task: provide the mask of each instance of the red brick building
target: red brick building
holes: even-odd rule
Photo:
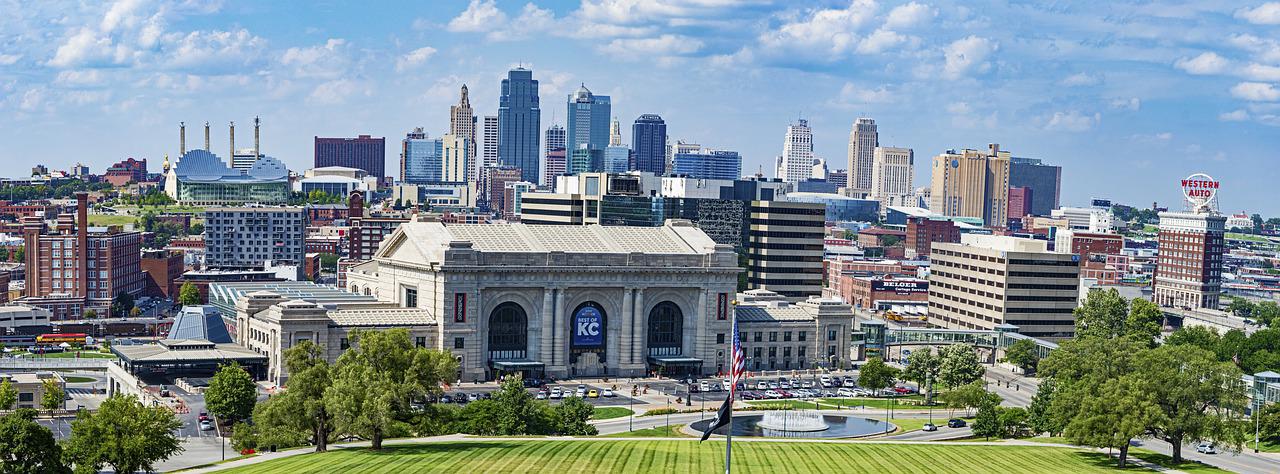
[[[507,183],[521,181],[521,169],[517,167],[505,166],[491,167],[484,169],[487,174],[486,181],[487,187],[484,191],[488,200],[489,210],[498,211],[506,209],[505,200],[505,189]]]
[[[1088,261],[1091,255],[1120,255],[1124,248],[1124,237],[1118,234],[1079,232],[1072,232],[1070,236],[1070,249],[1058,249],[1063,253],[1072,253],[1080,256],[1081,261]]]
[[[348,205],[350,226],[347,249],[349,258],[359,261],[370,260],[383,239],[395,231],[401,223],[408,222],[409,218],[397,217],[364,217],[363,198],[361,192],[353,192],[350,196]]]
[[[1008,191],[1007,218],[1011,221],[1020,220],[1027,215],[1031,214],[1032,192],[1032,188],[1025,187],[1010,187]]]
[[[55,208],[46,202],[32,202],[14,203],[7,201],[0,201],[0,215],[11,215],[20,219],[26,217],[50,215]]]
[[[899,243],[906,237],[906,233],[902,231],[873,227],[858,231],[857,236],[857,241],[858,245],[864,248],[869,247],[882,247],[894,245]]]
[[[108,182],[117,187],[123,186],[131,182],[140,183],[146,180],[147,174],[147,166],[146,159],[136,160],[132,157],[108,167],[103,179]]]
[[[146,284],[143,295],[152,297],[171,298],[177,299],[179,287],[175,280],[184,273],[184,257],[182,252],[167,250],[145,250],[141,258],[141,268],[146,274]]]
[[[335,225],[336,221],[344,221],[349,218],[348,206],[340,204],[325,204],[323,205],[308,205],[305,209],[308,224],[317,227]]]
[[[1153,301],[1159,305],[1169,307],[1218,309],[1221,289],[1221,277],[1224,250],[1225,216],[1215,214],[1182,212],[1161,212],[1158,239],[1157,264],[1154,276]]]
[[[906,243],[905,259],[927,259],[930,253],[932,243],[960,243],[960,231],[953,221],[940,219],[936,220],[923,217],[912,217],[907,220]]]
[[[857,308],[870,309],[877,309],[877,303],[898,302],[928,302],[928,281],[916,278],[897,277],[890,275],[854,276],[846,275],[841,277],[844,281],[842,285],[843,291],[839,297],[847,303]]]

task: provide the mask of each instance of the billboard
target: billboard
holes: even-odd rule
[[[595,306],[586,305],[579,308],[572,316],[573,329],[572,345],[579,347],[598,347],[603,345],[604,317],[601,311]]]
[[[879,281],[872,281],[871,286],[872,292],[892,291],[896,294],[903,295],[922,293],[927,293],[928,289],[928,282],[921,280],[883,280]]]

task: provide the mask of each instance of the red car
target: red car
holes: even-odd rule
[[[198,417],[198,421],[206,421],[210,420],[210,419],[206,412],[200,412]]]

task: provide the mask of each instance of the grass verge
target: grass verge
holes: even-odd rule
[[[630,409],[621,407],[595,407],[593,412],[592,419],[597,420],[604,420],[629,416],[633,413]]]

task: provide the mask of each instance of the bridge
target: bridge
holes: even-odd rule
[[[0,370],[21,371],[56,370],[76,369],[81,370],[106,370],[112,363],[112,359],[94,358],[75,359],[65,358],[40,358],[0,358]]]
[[[860,331],[855,331],[852,344],[861,348],[860,354],[887,354],[892,347],[915,346],[934,346],[958,344],[964,344],[989,350],[991,361],[1015,342],[1022,340],[1030,340],[1034,345],[1038,357],[1043,358],[1059,346],[1055,343],[1018,333],[1018,326],[1003,324],[992,330],[978,330],[902,327],[890,327],[883,321],[865,320],[859,322]]]

